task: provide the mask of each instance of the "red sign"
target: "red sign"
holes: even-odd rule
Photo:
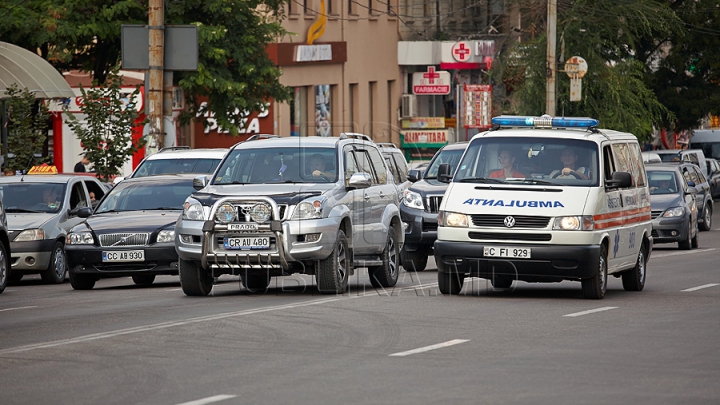
[[[436,95],[444,95],[449,94],[451,89],[450,82],[450,73],[445,71],[436,71],[434,66],[429,66],[427,72],[419,72],[413,73],[413,94]]]
[[[451,49],[451,52],[454,59],[459,62],[467,62],[471,58],[472,54],[471,48],[469,42],[461,41],[454,44]]]
[[[491,120],[492,116],[492,85],[482,85],[464,84],[464,128],[492,128]]]

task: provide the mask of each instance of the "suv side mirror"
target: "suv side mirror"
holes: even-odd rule
[[[363,172],[359,172],[351,175],[350,179],[348,181],[348,188],[361,189],[367,188],[371,186],[372,182],[372,177],[367,173]]]
[[[438,171],[438,181],[445,183],[450,183],[452,179],[451,169],[450,164],[446,163],[442,163],[444,164],[440,164]]]
[[[412,170],[409,170],[407,177],[410,182],[417,182],[421,177],[421,173],[419,170],[415,169],[410,169]]]
[[[79,217],[80,218],[87,218],[92,215],[93,209],[89,207],[83,207],[81,208],[77,208],[71,211],[71,213],[73,213]]]
[[[630,173],[626,172],[613,172],[611,180],[606,180],[604,185],[608,188],[626,188],[631,187],[632,183],[632,177]]]
[[[193,188],[197,190],[200,190],[207,186],[209,182],[208,177],[205,175],[200,175],[202,176],[198,176],[193,179]]]

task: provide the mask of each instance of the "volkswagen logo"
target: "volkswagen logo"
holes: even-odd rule
[[[504,224],[507,228],[511,228],[515,226],[515,220],[513,216],[508,216],[504,218]]]

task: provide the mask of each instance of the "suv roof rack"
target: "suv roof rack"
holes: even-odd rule
[[[164,147],[157,152],[158,153],[175,150],[186,150],[190,149],[190,146],[174,146],[170,147]]]
[[[252,141],[256,140],[263,139],[280,138],[280,135],[272,134],[254,134],[246,139],[246,141]]]
[[[370,142],[375,142],[368,136],[363,134],[355,133],[341,133],[339,137],[341,138],[339,139],[358,139]]]
[[[398,149],[396,145],[394,143],[388,142],[378,142],[380,143],[376,143],[379,147],[392,148]]]

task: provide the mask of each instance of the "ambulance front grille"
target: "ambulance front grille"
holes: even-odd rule
[[[504,220],[508,217],[514,218],[514,223],[513,228],[546,228],[550,222],[550,217],[520,215],[500,215],[481,214],[477,215],[470,215],[474,226],[483,227],[498,227],[507,228]]]
[[[512,232],[514,233],[494,233],[472,232],[468,232],[469,239],[490,241],[495,240],[507,240],[524,241],[543,242],[547,242],[551,240],[552,236],[551,234],[542,234],[520,233]]]

